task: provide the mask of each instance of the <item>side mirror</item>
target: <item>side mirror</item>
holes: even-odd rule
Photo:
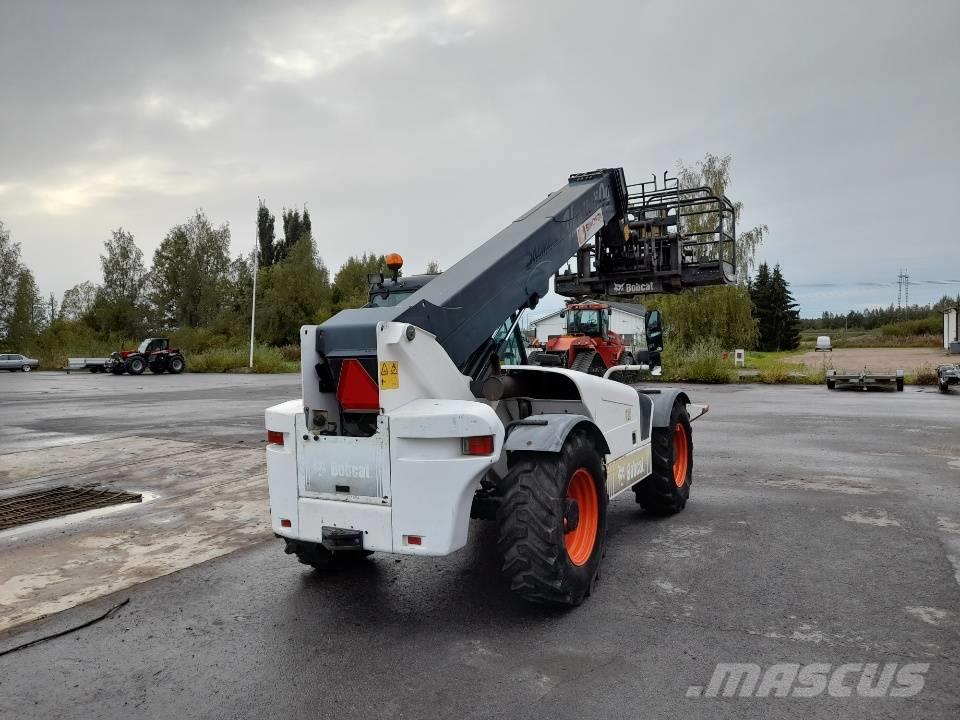
[[[606,313],[608,316],[612,316],[612,307],[608,307],[607,309],[606,307]]]
[[[559,314],[560,319],[564,319],[566,314],[565,310],[561,310]]]
[[[662,351],[663,347],[662,326],[662,318],[659,310],[652,310],[647,314],[646,325],[646,337],[648,350],[653,353]]]

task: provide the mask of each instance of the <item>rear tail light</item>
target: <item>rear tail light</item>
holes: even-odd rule
[[[282,446],[284,445],[284,433],[277,431],[267,431],[267,443],[274,444]]]
[[[411,545],[422,546],[422,537],[415,535],[408,535],[404,537],[406,544]]]
[[[336,393],[337,398],[343,410],[348,412],[379,411],[379,389],[376,383],[357,359],[347,359],[342,362]]]
[[[281,518],[280,523],[281,527],[286,528],[291,528],[292,524],[291,520],[283,518]]]
[[[467,455],[484,456],[493,454],[494,450],[494,436],[489,435],[485,436],[476,436],[464,438],[463,443],[463,453]]]

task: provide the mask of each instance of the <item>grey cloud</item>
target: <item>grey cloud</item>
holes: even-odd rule
[[[570,171],[621,163],[632,178],[673,167],[678,158],[691,163],[709,152],[734,154],[734,195],[746,204],[744,224],[767,223],[772,231],[762,256],[783,265],[806,314],[893,299],[885,286],[845,296],[811,286],[818,283],[890,282],[902,265],[917,277],[941,278],[940,259],[956,246],[948,232],[958,144],[953,126],[960,107],[960,53],[952,36],[960,18],[957,3],[624,2],[507,2],[150,3],[13,3],[5,6],[0,39],[0,210],[45,289],[61,290],[98,274],[97,256],[111,226],[130,228],[149,257],[167,229],[198,207],[233,227],[235,253],[251,247],[256,198],[263,195],[273,210],[308,202],[324,260],[334,268],[351,252],[399,250],[416,269],[435,257],[445,268],[562,182]],[[929,299],[949,287],[929,284]]]

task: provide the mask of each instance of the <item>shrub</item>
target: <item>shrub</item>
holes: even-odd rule
[[[278,348],[284,360],[291,362],[295,362],[299,363],[301,356],[301,349],[299,345],[293,344],[287,344]]]
[[[690,350],[669,349],[663,353],[664,374],[663,379],[669,381],[682,381],[712,383],[729,383],[735,379],[736,374],[730,364],[722,359],[722,349],[718,341],[712,339],[697,343]]]
[[[917,369],[915,374],[912,378],[908,378],[908,380],[912,380],[914,385],[935,385],[938,381],[936,371],[932,366],[924,365]]]
[[[886,324],[880,327],[881,335],[897,337],[940,335],[942,331],[942,322],[941,318],[937,316],[913,320],[908,320]]]
[[[226,334],[214,331],[208,328],[199,328],[185,327],[170,332],[170,341],[172,346],[180,348],[186,353],[201,353],[229,346],[230,340]]]
[[[764,368],[761,371],[759,377],[760,382],[766,384],[782,384],[792,382],[795,378],[790,374],[792,370],[782,363],[777,363]],[[796,368],[793,368],[793,372],[796,372]]]
[[[200,353],[192,354],[187,357],[188,369],[193,372],[220,373],[248,368],[249,362],[249,350],[242,348],[221,348]],[[297,371],[298,365],[285,360],[278,348],[260,345],[255,348],[253,373],[276,373]]]

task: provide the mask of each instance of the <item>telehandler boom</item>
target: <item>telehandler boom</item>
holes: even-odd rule
[[[341,312],[321,325],[301,327],[302,397],[266,410],[268,476],[272,529],[303,563],[327,569],[373,552],[442,556],[464,547],[470,517],[497,520],[504,575],[514,591],[534,602],[577,605],[589,594],[596,580],[606,538],[606,511],[609,500],[631,489],[647,512],[664,515],[682,511],[689,495],[693,464],[692,421],[708,410],[676,388],[639,390],[608,378],[618,367],[599,377],[562,368],[527,365],[517,325],[524,310],[535,307],[548,290],[550,277],[576,255],[579,269],[556,277],[577,295],[614,281],[677,291],[688,285],[732,282],[733,251],[724,238],[732,230],[729,201],[704,192],[696,196],[707,219],[718,218],[717,232],[705,241],[702,220],[691,238],[684,234],[683,194],[673,203],[661,193],[650,193],[650,207],[629,193],[621,168],[571,175],[567,183],[442,274],[378,304]],[[651,227],[674,229],[651,237]]]

